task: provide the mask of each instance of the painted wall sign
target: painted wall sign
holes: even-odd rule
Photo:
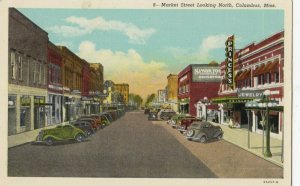
[[[234,87],[234,52],[234,34],[227,39],[226,43],[226,74],[227,84],[232,87]]]
[[[213,67],[193,66],[192,69],[192,81],[195,82],[220,82],[221,80],[221,71],[219,67]]]

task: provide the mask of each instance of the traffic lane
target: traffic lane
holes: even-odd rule
[[[154,125],[146,119],[145,115],[140,112],[128,113],[123,117],[104,129],[99,131],[85,142],[81,143],[63,143],[49,147],[44,145],[27,145],[11,148],[8,153],[8,176],[40,176],[61,177],[65,176],[70,177],[121,177],[176,178],[200,178],[198,177],[210,178],[215,176],[209,169],[166,131],[163,127]]]
[[[224,140],[219,141],[215,140],[212,140],[207,143],[203,144],[196,142],[192,142],[187,140],[180,132],[168,125],[163,121],[154,121],[153,124],[156,125],[161,126],[164,128],[172,135],[193,154],[209,167],[218,177],[227,178],[283,178],[283,168],[274,164],[247,151],[239,147]]]

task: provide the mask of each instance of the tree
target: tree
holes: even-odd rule
[[[154,98],[155,100],[155,94],[153,93],[149,95],[148,94],[147,99],[145,105],[145,106],[149,106],[150,103],[153,102]]]
[[[129,96],[129,104],[134,105],[138,108],[142,105],[143,101],[142,97],[139,95],[132,93],[130,93]]]

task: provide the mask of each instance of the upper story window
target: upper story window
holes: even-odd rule
[[[16,79],[16,73],[17,69],[16,64],[16,53],[12,51],[10,57],[10,69],[11,79]]]
[[[19,55],[18,58],[18,76],[19,80],[23,80],[23,75],[22,77],[23,69],[23,59],[21,55]]]
[[[279,74],[280,73],[276,72],[274,74],[274,82],[278,83],[279,81]]]

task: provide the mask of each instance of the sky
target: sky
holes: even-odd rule
[[[242,48],[253,42],[258,42],[284,29],[284,12],[280,10],[223,10],[207,9],[183,10],[159,10],[143,9],[137,10],[115,9],[17,9],[48,33],[49,40],[57,45],[64,45],[80,57],[91,63],[101,63],[104,67],[104,80],[112,80],[116,83],[128,83],[130,87],[130,92],[138,94],[145,98],[149,94],[156,93],[158,89],[166,88],[168,74],[173,73],[177,74],[189,64],[206,64],[214,60],[219,63],[225,60],[225,39],[234,33],[236,40],[236,49]]]

